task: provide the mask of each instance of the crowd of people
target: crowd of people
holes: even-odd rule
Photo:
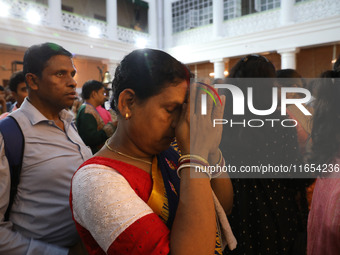
[[[90,80],[82,84],[81,100],[76,92],[75,69],[72,54],[61,46],[54,43],[45,43],[28,47],[23,60],[23,70],[12,74],[9,81],[9,87],[15,102],[7,103],[0,87],[0,173],[0,254],[13,255],[27,254],[66,255],[99,254],[255,254],[311,255],[340,253],[340,111],[340,58],[334,65],[334,69],[323,72],[320,79],[307,81],[293,69],[277,70],[268,59],[260,55],[247,55],[233,66],[226,80],[198,82],[187,66],[163,51],[152,49],[135,50],[125,56],[116,69],[112,85],[112,98],[108,99],[108,90],[101,81]],[[262,165],[280,166],[305,164],[326,166],[323,174],[295,178],[294,174],[265,176],[239,175],[241,167]],[[286,88],[313,88],[313,99],[300,105],[288,105],[285,116],[281,114],[280,96],[274,101],[275,94]],[[233,84],[241,94],[251,96],[243,115],[235,114],[233,105],[236,100],[232,90],[220,88],[215,102],[207,96],[204,105],[202,99],[213,84]],[[292,127],[267,123],[268,118],[282,124],[287,118],[298,124]],[[285,94],[286,98],[297,99],[305,96],[298,92]],[[229,125],[215,125],[216,119],[234,123]],[[300,107],[305,107],[313,116],[301,114]],[[227,173],[222,170],[233,166],[237,171]],[[273,109],[266,116],[257,113],[268,109]],[[266,124],[254,127],[249,122]]]

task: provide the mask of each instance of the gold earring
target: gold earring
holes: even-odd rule
[[[127,121],[129,119],[129,115],[130,114],[126,113],[125,118]]]

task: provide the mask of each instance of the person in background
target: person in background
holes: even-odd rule
[[[28,95],[19,109],[11,113],[11,117],[15,118],[23,133],[25,144],[21,171],[16,195],[8,213],[11,183],[9,164],[5,154],[4,138],[0,135],[0,254],[13,255],[25,254],[30,255],[79,255],[84,254],[83,246],[74,224],[69,206],[69,199],[70,181],[75,171],[83,162],[91,157],[91,152],[81,139],[72,121],[73,116],[65,109],[72,106],[75,99],[76,82],[74,78],[76,71],[73,62],[71,53],[59,45],[52,43],[45,43],[38,45],[33,45],[26,50],[23,61],[23,71],[28,90]]]
[[[334,71],[327,71],[322,74],[321,84],[318,86],[318,90],[314,108],[315,110],[313,118],[312,139],[312,148],[308,160],[308,164],[314,164],[321,167],[323,173],[317,178],[313,193],[312,201],[308,219],[307,238],[307,255],[317,255],[321,254],[334,255],[340,254],[340,172],[339,170],[340,162],[340,70],[335,69]]]
[[[106,102],[108,101],[109,89],[105,88],[105,99],[104,103],[96,107],[96,111],[97,110],[99,114],[102,118],[105,124],[112,122],[112,118],[110,113],[105,107]]]
[[[339,55],[336,61],[333,66],[333,70],[336,71],[340,71],[340,57]]]
[[[6,98],[4,97],[6,96],[4,87],[0,85],[0,114],[2,114],[6,112],[7,112]]]
[[[13,73],[9,81],[9,85],[8,85],[12,93],[12,94],[16,101],[11,111],[9,112],[4,113],[0,116],[0,120],[4,118],[10,114],[12,112],[16,110],[20,107],[24,100],[27,96],[28,95],[27,88],[25,81],[25,77],[22,71],[18,71],[18,72]]]
[[[303,114],[299,108],[294,104],[292,104],[287,107],[287,115],[292,119],[296,120],[298,124],[296,127],[299,147],[301,155],[304,155],[306,151],[306,146],[310,136],[311,132],[312,125],[311,121],[312,115],[307,115]],[[277,80],[280,87],[304,88],[304,82],[302,77],[296,70],[292,69],[283,69],[276,72],[277,76]],[[290,99],[295,98],[301,98],[305,95],[301,93],[287,93],[285,97]],[[305,104],[303,104],[306,109],[313,115],[313,108],[309,107]]]
[[[299,152],[295,128],[281,126],[281,122],[284,118],[277,108],[272,114],[261,116],[252,112],[246,107],[243,115],[235,115],[231,103],[234,99],[230,91],[225,90],[227,104],[222,118],[239,124],[229,125],[224,125],[220,147],[229,165],[235,167],[238,173],[230,175],[234,191],[234,202],[232,212],[230,216],[230,223],[239,244],[234,251],[225,250],[225,254],[249,255],[268,254],[303,254],[306,249],[307,202],[305,196],[305,188],[309,183],[295,179],[290,179],[290,175],[284,173],[275,176],[267,174],[254,176],[249,172],[240,177],[243,167],[280,166],[298,165],[302,163],[302,158]],[[273,104],[273,89],[276,85],[276,73],[274,65],[264,56],[256,55],[247,55],[233,66],[225,83],[237,86],[246,96],[249,86],[253,89],[252,97],[254,108],[263,110],[270,109]],[[265,121],[263,125],[259,126],[247,125],[248,121],[253,119]],[[279,120],[274,124],[268,123],[264,119],[274,119]]]
[[[76,93],[76,98],[71,108],[70,109],[70,110],[74,116],[74,120],[75,122],[76,118],[78,111],[82,104],[82,100],[79,96],[77,92]]]
[[[276,73],[280,87],[287,87],[304,88],[304,81],[302,77],[296,70],[292,69],[280,69],[282,70],[277,70]],[[304,96],[304,94],[298,93],[287,93],[285,98],[300,98]]]
[[[112,122],[105,123],[96,109],[96,108],[104,103],[106,98],[105,93],[105,89],[103,83],[95,80],[89,80],[83,85],[82,90],[82,97],[85,102],[79,109],[77,114],[76,121],[77,128],[80,136],[83,140],[85,144],[89,146],[94,154],[101,148],[104,143],[114,132],[115,128]]]

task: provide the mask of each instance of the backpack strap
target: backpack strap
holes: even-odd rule
[[[13,117],[9,116],[0,121],[0,131],[2,134],[4,140],[5,154],[7,158],[9,164],[11,180],[10,194],[10,198],[8,207],[5,214],[5,221],[9,221],[9,214],[15,198],[17,192],[17,188],[20,180],[20,174],[22,166],[23,157],[24,151],[24,145],[25,143],[23,134],[21,129],[17,121]]]

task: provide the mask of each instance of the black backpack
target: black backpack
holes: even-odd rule
[[[8,207],[5,214],[5,221],[9,221],[9,214],[15,198],[17,192],[17,188],[19,183],[24,151],[24,147],[25,143],[23,134],[21,129],[19,125],[15,119],[11,116],[7,116],[7,117],[0,121],[0,131],[2,134],[4,141],[5,150],[5,154],[7,158],[9,164],[11,181],[10,194],[10,198]]]

